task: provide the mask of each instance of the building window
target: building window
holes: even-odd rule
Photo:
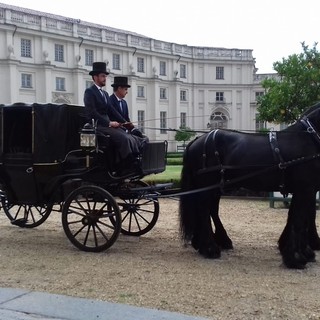
[[[166,74],[166,62],[164,61],[160,61],[160,68],[159,75],[165,76]]]
[[[264,131],[262,130],[266,129],[266,122],[264,121],[259,120],[258,117],[260,115],[256,114],[256,118],[255,123],[256,131]]]
[[[21,56],[24,57],[31,57],[31,40],[27,39],[21,39]]]
[[[180,128],[186,128],[186,114],[187,113],[184,112],[180,113]]]
[[[145,72],[144,62],[144,58],[138,57],[137,60],[137,71],[140,72]]]
[[[55,44],[55,61],[62,62],[64,62],[64,47],[63,45]]]
[[[255,101],[258,101],[264,94],[264,92],[262,91],[258,92],[255,92]]]
[[[166,88],[160,88],[160,99],[167,99],[167,92]]]
[[[180,64],[180,78],[186,78],[186,65],[184,64]]]
[[[224,92],[216,92],[216,102],[224,102]]]
[[[112,65],[113,69],[118,70],[120,70],[120,54],[115,54],[115,52],[112,56]]]
[[[145,119],[145,114],[144,110],[138,110],[138,127],[141,132],[144,133]]]
[[[187,91],[185,90],[180,90],[180,101],[187,101]]]
[[[21,74],[21,87],[24,88],[32,88],[32,75],[30,74]]]
[[[65,78],[57,77],[56,78],[56,90],[59,91],[65,91]]]
[[[167,132],[167,113],[163,111],[161,111],[160,114],[160,133],[162,134],[166,134]]]
[[[94,54],[93,50],[87,49],[85,51],[85,65],[88,66],[92,66],[94,59]]]
[[[226,116],[221,112],[216,112],[210,116],[210,122],[209,127],[212,129],[226,129],[228,121]]]
[[[222,80],[223,78],[224,80],[224,67],[216,67],[216,79]]]
[[[145,96],[145,87],[143,86],[137,86],[137,97],[142,98],[146,97]]]
[[[92,86],[93,85],[93,81],[91,80],[87,80],[85,83],[85,87],[86,89]]]

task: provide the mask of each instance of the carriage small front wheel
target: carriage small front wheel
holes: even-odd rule
[[[100,252],[105,250],[112,246],[120,234],[121,226],[121,215],[117,203],[111,194],[101,187],[92,185],[80,187],[69,194],[63,206],[62,215],[62,222],[63,228],[70,242],[83,251],[96,252]]]
[[[151,230],[155,225],[158,219],[159,215],[159,203],[157,197],[151,198],[145,198],[145,192],[138,191],[134,191],[135,188],[142,188],[150,186],[145,182],[140,180],[123,183],[120,188],[122,192],[119,197],[118,202],[120,209],[122,218],[121,229],[121,233],[125,235],[134,236],[140,236],[145,234]]]

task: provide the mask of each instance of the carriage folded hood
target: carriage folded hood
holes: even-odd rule
[[[63,160],[68,152],[75,149],[79,149],[79,131],[84,122],[83,112],[84,108],[81,106],[62,104],[31,104],[17,103],[10,105],[0,105],[1,119],[1,143],[0,154],[2,159],[3,154],[22,153],[32,153],[34,163],[50,163]]]

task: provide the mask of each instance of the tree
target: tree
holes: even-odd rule
[[[303,52],[299,54],[293,54],[273,64],[274,69],[277,73],[279,77],[266,79],[262,81],[262,85],[265,90],[265,95],[259,98],[258,103],[259,120],[277,123],[292,123],[297,120],[302,113],[308,108],[320,100],[320,54],[317,50],[317,43],[315,43],[311,49],[302,41],[302,46]]]
[[[177,132],[176,132],[175,136],[175,140],[178,141],[183,141],[183,146],[185,146],[186,142],[187,141],[188,141],[197,134],[195,133],[197,132],[192,131],[190,128],[181,126]]]

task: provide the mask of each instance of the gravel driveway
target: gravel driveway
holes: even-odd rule
[[[63,231],[59,213],[53,212],[45,223],[35,229],[24,229],[11,225],[3,213],[0,217],[0,265],[1,269],[0,286],[26,289],[108,301],[161,309],[217,319],[320,319],[320,262],[310,263],[305,270],[288,270],[282,264],[280,255],[277,249],[277,241],[286,221],[286,209],[271,209],[267,201],[225,199],[221,201],[221,217],[234,244],[234,250],[222,253],[221,259],[211,260],[202,258],[190,247],[185,247],[180,241],[178,217],[178,201],[160,198],[160,216],[155,228],[139,239],[121,235],[113,246],[104,253],[88,253],[80,251],[70,244]]]

